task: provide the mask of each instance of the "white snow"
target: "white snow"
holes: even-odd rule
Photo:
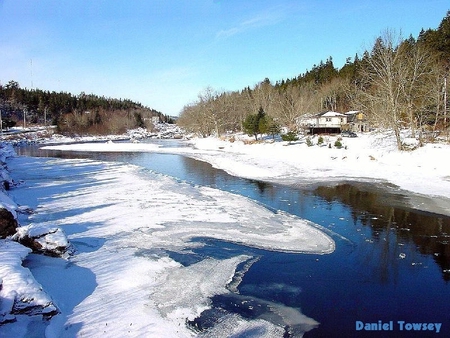
[[[2,190],[0,190],[0,208],[2,208],[6,209],[12,213],[15,218],[17,218],[17,213],[16,211],[18,207],[16,203]]]
[[[344,114],[332,111],[329,111],[325,113],[321,116],[324,117],[342,117],[346,115]]]
[[[64,150],[68,151],[72,150],[77,151],[107,152],[149,152],[156,151],[160,148],[157,144],[145,143],[132,143],[116,142],[109,140],[105,142],[101,142],[91,143],[87,142],[83,143],[67,144],[52,146],[46,146],[41,148],[45,149],[49,149]]]
[[[22,261],[28,254],[31,250],[18,243],[7,240],[0,240],[0,280],[2,281],[0,291],[0,323],[14,319],[14,315],[11,315],[11,311],[26,313],[31,315],[35,310],[35,308],[42,308],[41,313],[50,313],[58,310],[53,304],[51,299],[32,275],[29,269],[22,266]]]
[[[36,225],[32,224],[25,226],[20,226],[17,230],[16,234],[12,236],[12,239],[19,241],[25,238],[31,238],[40,245],[40,250],[43,252],[59,252],[64,249],[69,247],[69,243],[66,235],[62,229],[58,227],[53,227],[46,225],[40,224]],[[64,256],[69,255],[68,251]]]

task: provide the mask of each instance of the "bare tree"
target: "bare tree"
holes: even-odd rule
[[[404,72],[397,75],[400,77],[399,82],[402,93],[412,135],[412,137],[416,137],[415,132],[417,127],[421,128],[424,120],[424,115],[426,108],[430,103],[428,98],[430,97],[430,85],[433,80],[433,72],[437,63],[437,59],[422,45],[410,40],[405,40],[400,46],[397,52],[405,65]]]
[[[325,109],[331,111],[342,111],[347,108],[345,100],[346,98],[346,88],[349,82],[348,79],[337,77],[321,85],[317,92],[318,98],[320,101],[320,106],[319,110]]]
[[[306,85],[301,87],[291,85],[276,92],[275,109],[274,115],[282,125],[289,127],[289,129],[296,129],[296,119],[301,116],[312,111],[314,104],[314,94],[312,88]]]
[[[188,131],[201,135],[203,137],[210,135],[210,130],[208,126],[205,121],[203,114],[202,107],[201,108],[197,102],[190,104],[184,106],[177,121],[177,124],[182,127]]]
[[[366,108],[370,110],[380,124],[392,129],[395,135],[398,149],[402,151],[403,147],[400,133],[401,127],[404,122],[402,118],[403,79],[407,70],[407,65],[398,50],[401,39],[392,30],[386,30],[381,37],[377,39],[373,48],[371,54],[362,70],[363,88],[360,98],[364,99]]]
[[[265,79],[265,80],[259,83],[254,87],[253,92],[253,97],[252,108],[251,112],[252,114],[260,108],[258,107],[262,107],[266,113],[266,114],[273,115],[275,108],[274,110],[275,95],[275,91],[268,78]]]
[[[236,124],[236,117],[233,113],[233,101],[229,93],[217,91],[210,87],[208,87],[198,94],[198,101],[184,107],[177,123],[186,129],[200,134],[204,137],[213,134],[219,136],[231,126]]]

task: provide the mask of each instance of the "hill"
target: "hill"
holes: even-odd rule
[[[126,99],[109,98],[92,94],[87,94],[83,92],[78,95],[74,95],[70,93],[21,88],[18,82],[10,81],[5,85],[0,85],[0,106],[3,129],[16,125],[28,126],[33,124],[48,125],[57,125],[59,133],[68,134],[115,134],[122,133],[129,129],[137,127],[152,127],[152,118],[156,118],[162,122],[168,122],[170,118],[151,108],[146,107],[139,103]]]

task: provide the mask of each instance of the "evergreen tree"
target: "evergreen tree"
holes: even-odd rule
[[[292,131],[291,131],[286,134],[284,134],[281,136],[283,141],[288,141],[290,145],[292,143],[290,142],[297,141],[299,139],[297,135],[297,134]]]
[[[425,32],[422,28],[418,38],[418,42],[424,45],[428,48],[436,52],[438,56],[446,65],[448,67],[450,63],[450,11],[448,11],[446,15],[441,22],[437,30],[429,29]]]
[[[142,116],[140,112],[135,112],[134,115],[136,126],[137,127],[144,128],[145,126],[145,124],[142,118]]]
[[[248,115],[246,119],[244,120],[243,124],[243,128],[245,132],[249,135],[251,135],[255,136],[255,140],[258,140],[258,134],[264,133],[267,132],[267,125],[266,116],[264,111],[262,107],[260,107],[258,113],[256,114]]]
[[[275,139],[275,135],[279,134],[281,132],[281,128],[280,124],[275,121],[272,117],[267,117],[268,122],[267,123],[267,133],[272,135],[272,139]]]

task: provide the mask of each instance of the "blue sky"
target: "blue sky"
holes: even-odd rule
[[[267,77],[273,82],[296,76],[331,56],[336,67],[340,68],[348,57],[352,57],[371,47],[375,39],[385,29],[401,30],[404,37],[417,36],[421,29],[436,28],[450,8],[449,0],[378,0],[374,1],[292,0],[132,0],[0,0],[0,83],[5,84],[11,80],[18,81],[21,87],[70,92],[76,95],[83,91],[109,97],[131,99],[170,115],[177,115],[185,104],[195,101],[198,93],[208,86],[218,90],[239,90],[257,83]]]

